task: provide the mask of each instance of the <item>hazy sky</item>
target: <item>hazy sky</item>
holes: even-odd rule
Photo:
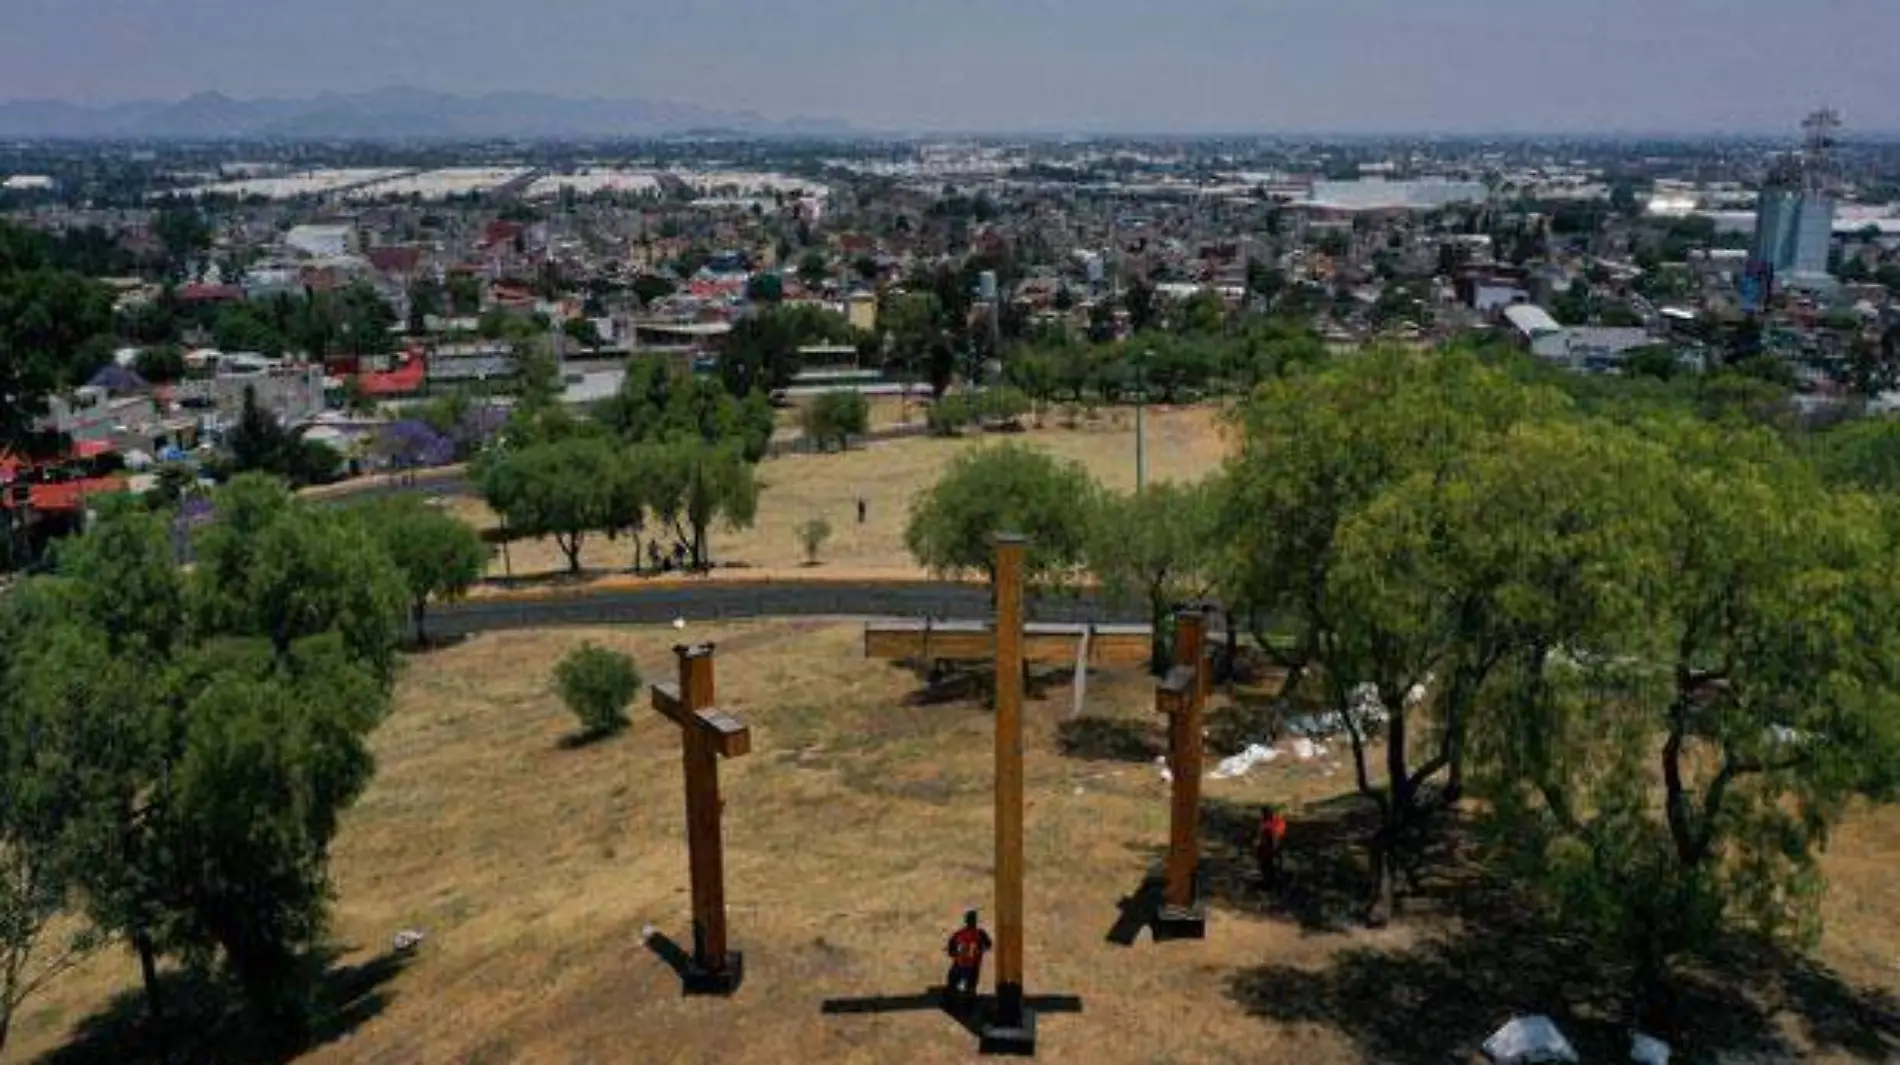
[[[1790,130],[1819,103],[1840,107],[1852,129],[1900,131],[1900,0],[695,0],[0,0],[0,98],[54,97],[93,101],[182,96],[212,88],[235,96],[302,95],[404,84],[458,92],[516,89],[685,101],[767,114],[838,117],[868,129],[1066,129],[1296,131]]]

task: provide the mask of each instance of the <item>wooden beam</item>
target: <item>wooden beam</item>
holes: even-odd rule
[[[665,682],[652,685],[652,707],[690,733],[702,734],[721,757],[738,757],[750,753],[750,729],[736,718],[716,709],[690,710],[678,684]]]
[[[917,660],[976,662],[993,660],[996,652],[993,626],[986,622],[952,621],[892,621],[865,625],[865,654],[867,658],[896,661]],[[1151,655],[1151,631],[1147,625],[1086,625],[1042,623],[1025,626],[1023,648],[1025,661],[1036,664],[1074,665],[1083,636],[1088,635],[1088,665],[1096,667],[1126,667],[1145,664]]]
[[[1023,760],[1022,706],[1024,693],[1023,572],[1026,541],[1018,536],[999,535],[996,540],[995,589],[996,619],[994,644],[996,703],[995,764],[995,870],[998,1024],[1005,1028],[1020,1028],[1023,1020],[1024,959]]]
[[[1199,849],[1201,785],[1204,760],[1203,713],[1211,687],[1211,669],[1206,658],[1207,612],[1199,608],[1179,610],[1176,617],[1174,656],[1176,664],[1157,689],[1157,709],[1169,715],[1169,761],[1172,774],[1170,832],[1163,899],[1164,907],[1185,911],[1196,904]]]

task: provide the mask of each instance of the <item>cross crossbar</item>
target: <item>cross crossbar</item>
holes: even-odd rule
[[[868,623],[865,629],[865,657],[887,660],[989,661],[996,655],[995,626],[987,621],[930,621],[903,620]],[[1023,650],[1025,661],[1037,664],[1073,664],[1079,647],[1086,637],[1088,665],[1100,667],[1127,667],[1146,663],[1151,655],[1151,628],[1143,625],[1096,625],[1037,623],[1024,625]]]
[[[750,749],[750,735],[748,726],[722,711],[712,708],[690,709],[677,683],[663,682],[652,685],[652,705],[654,709],[677,724],[708,741],[716,753],[723,757],[739,757],[748,754]]]

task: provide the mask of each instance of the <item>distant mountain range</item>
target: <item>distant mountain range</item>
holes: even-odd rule
[[[686,104],[629,99],[569,98],[530,92],[498,92],[469,97],[412,88],[391,88],[356,94],[325,93],[312,98],[239,100],[213,91],[176,101],[139,101],[97,107],[50,100],[0,101],[0,137],[16,139],[124,139],[441,140],[638,137],[702,133],[725,133],[764,136],[843,134],[851,129],[837,120],[796,118],[776,121],[750,112],[725,111]]]

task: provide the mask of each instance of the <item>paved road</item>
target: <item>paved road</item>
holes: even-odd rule
[[[990,614],[988,589],[949,583],[918,581],[906,582],[740,584],[712,582],[690,587],[670,586],[608,590],[558,599],[532,600],[478,599],[438,607],[429,612],[428,629],[434,636],[459,636],[485,632],[570,625],[668,624],[681,617],[690,623],[757,618],[803,617],[980,618]],[[1028,605],[1029,620],[1057,622],[1146,622],[1143,610],[1111,607],[1091,591],[1065,596],[1032,596]]]

